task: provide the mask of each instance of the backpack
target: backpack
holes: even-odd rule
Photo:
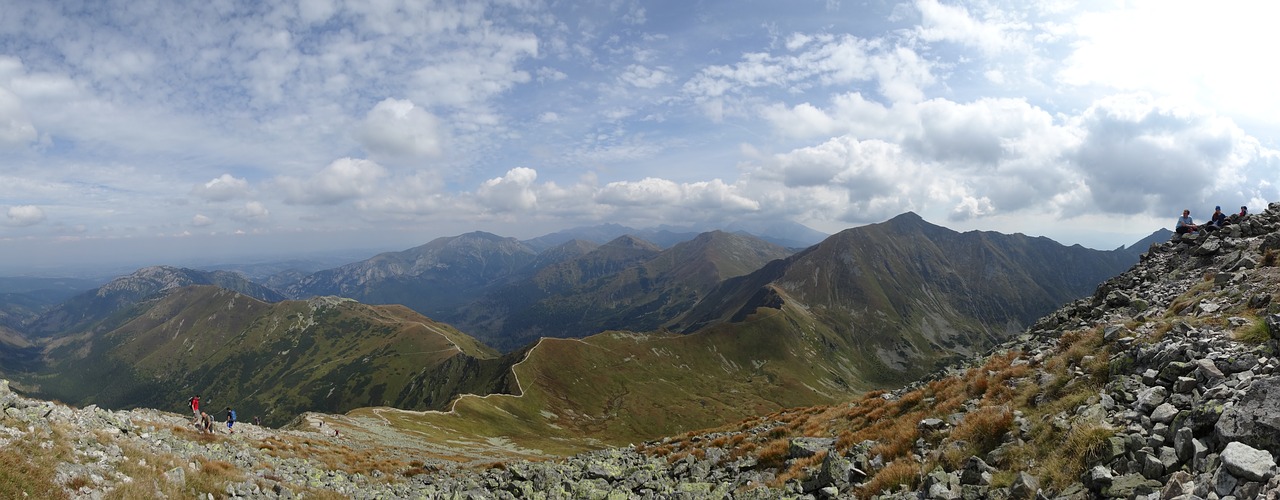
[[[237,421],[237,418],[235,410],[231,410],[229,413],[230,419],[233,422]]]

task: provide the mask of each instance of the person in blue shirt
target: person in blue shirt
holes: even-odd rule
[[[1198,231],[1200,227],[1194,224],[1190,215],[1190,211],[1184,209],[1182,216],[1178,218],[1175,229],[1176,234],[1184,234]]]
[[[237,419],[235,410],[231,407],[227,407],[225,411],[226,411],[226,424],[229,433],[234,433],[232,428],[235,423]]]
[[[1214,212],[1208,224],[1204,225],[1205,230],[1210,232],[1219,229],[1228,224],[1227,217],[1221,210],[1221,206],[1215,206]]]

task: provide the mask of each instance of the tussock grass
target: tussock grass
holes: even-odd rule
[[[859,496],[865,497],[889,491],[904,486],[914,489],[919,484],[921,476],[921,464],[910,458],[903,457],[888,464],[877,473],[859,492]]]
[[[69,450],[62,447],[48,449],[41,443],[50,442],[65,442],[60,438],[61,432],[42,432],[38,430],[13,441],[0,452],[0,498],[40,498],[61,499],[69,497],[61,486],[55,482],[55,471],[57,463],[69,454]]]
[[[1249,325],[1247,325],[1235,330],[1233,336],[1237,340],[1246,343],[1258,345],[1268,342],[1271,338],[1271,334],[1265,322],[1256,317],[1252,317]]]

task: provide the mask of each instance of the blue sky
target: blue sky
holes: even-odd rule
[[[1280,164],[1280,74],[1272,60],[1280,32],[1267,25],[1280,10],[1266,2],[970,2],[631,2],[434,2],[305,0],[293,2],[0,2],[0,256],[10,268],[49,266],[68,259],[167,263],[177,258],[351,247],[400,249],[475,229],[524,238],[574,226],[599,224],[720,226],[733,221],[791,220],[830,233],[912,211],[947,227],[1024,233],[1111,249],[1169,225],[1184,207],[1203,220],[1215,205],[1262,207],[1280,199],[1276,173]]]

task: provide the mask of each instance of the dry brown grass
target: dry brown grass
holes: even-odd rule
[[[863,498],[890,491],[902,486],[913,488],[917,486],[920,480],[921,464],[910,458],[901,458],[888,464],[874,475],[857,493]]]
[[[1011,430],[1013,419],[1012,410],[1006,406],[986,406],[969,413],[965,417],[950,434],[952,442],[964,442],[965,446],[946,447],[941,460],[951,471],[961,466],[964,460],[973,455],[982,456],[994,449],[1003,441],[1004,434]]]
[[[43,443],[65,443],[65,431],[55,427],[48,430],[38,428],[10,442],[0,454],[0,498],[67,498],[67,493],[55,481],[56,464],[70,456],[72,450],[64,444],[49,447]]]
[[[825,449],[812,456],[797,460],[785,471],[774,478],[769,484],[774,487],[779,487],[792,480],[802,480],[811,476],[811,471],[817,467],[829,455]]]
[[[760,466],[765,467],[780,467],[784,465],[789,456],[790,444],[790,439],[786,438],[776,438],[758,449],[756,453],[756,457]]]

